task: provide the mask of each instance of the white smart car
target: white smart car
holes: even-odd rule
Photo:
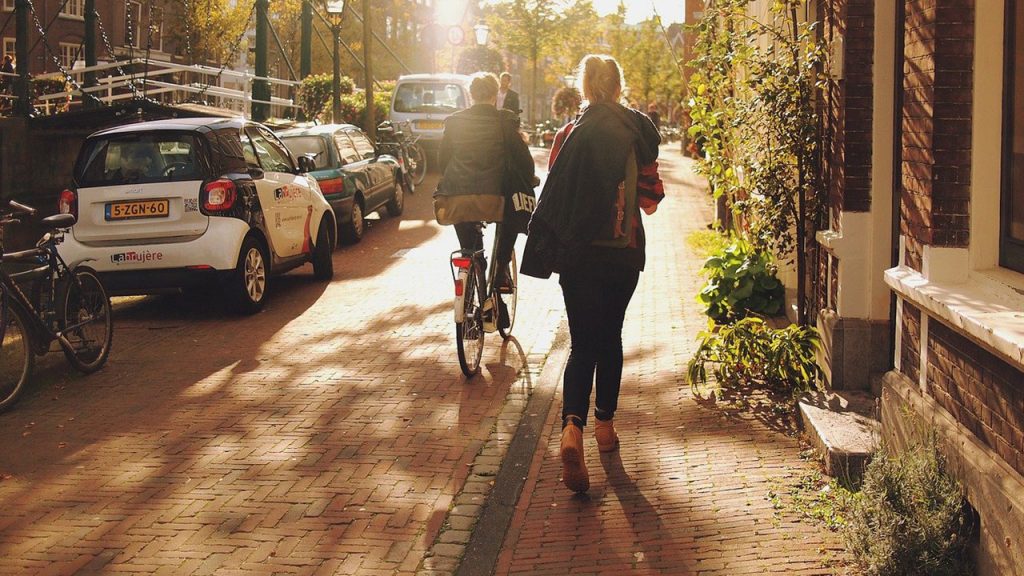
[[[78,220],[60,248],[61,255],[68,263],[89,260],[112,294],[138,294],[217,283],[237,310],[249,313],[259,310],[264,303],[268,276],[311,262],[316,279],[329,280],[333,275],[332,252],[337,240],[334,216],[315,179],[304,174],[311,166],[305,157],[295,162],[287,149],[265,126],[240,118],[189,118],[138,123],[96,132],[84,142],[75,166],[73,186],[60,194],[60,212],[76,214]]]

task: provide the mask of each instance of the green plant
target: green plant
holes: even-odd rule
[[[794,395],[820,386],[823,376],[814,356],[820,344],[820,337],[814,328],[795,325],[773,330],[762,318],[751,316],[729,325],[722,325],[699,334],[700,345],[687,367],[687,379],[695,393],[699,393],[701,386],[708,385],[708,365],[718,386],[733,386],[745,384],[761,384],[777,390],[788,390]]]
[[[967,553],[974,528],[966,510],[962,489],[958,482],[947,474],[944,460],[938,451],[934,434],[930,434],[927,440],[896,456],[890,456],[883,449],[877,453],[867,467],[861,492],[854,496],[844,536],[856,563],[866,576],[955,576],[971,574],[971,563]]]
[[[308,118],[319,117],[327,120],[330,116],[330,105],[333,92],[332,82],[333,74],[318,74],[309,76],[303,79],[298,94],[298,98],[305,114]],[[350,94],[354,91],[354,83],[352,79],[343,75],[339,80],[341,95]],[[326,107],[328,113],[325,118],[322,114]]]
[[[784,304],[784,287],[776,276],[777,270],[768,253],[754,248],[751,244],[737,237],[729,245],[706,260],[701,271],[708,277],[707,283],[698,295],[698,301],[705,305],[705,314],[717,322],[728,321],[744,317],[749,313],[773,316],[780,313]]]
[[[357,92],[341,96],[342,118],[340,122],[354,124],[366,130],[368,126],[366,120],[365,91]],[[391,92],[374,91],[374,126],[387,119],[389,113]],[[324,110],[326,117],[330,117],[330,102]]]
[[[697,255],[702,258],[708,258],[717,253],[724,251],[728,246],[730,242],[730,238],[715,230],[706,230],[703,229],[690,232],[687,237],[686,242],[689,248]]]

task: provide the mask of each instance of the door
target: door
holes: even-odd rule
[[[363,169],[367,175],[370,191],[367,196],[372,196],[372,200],[368,197],[368,208],[371,204],[374,210],[389,200],[391,196],[393,175],[390,165],[377,162],[375,148],[368,138],[359,130],[351,129],[346,131],[353,143],[363,165]]]
[[[243,136],[243,146],[250,149],[246,151],[247,159],[254,158],[264,173],[263,177],[255,182],[265,216],[268,233],[271,237],[272,250],[276,259],[289,258],[299,255],[311,249],[309,241],[311,212],[311,201],[305,180],[297,176],[290,156],[282,144],[264,128],[250,124],[245,129]]]

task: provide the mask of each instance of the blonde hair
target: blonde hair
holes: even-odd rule
[[[471,75],[470,94],[474,103],[490,102],[496,99],[499,88],[499,82],[493,73],[481,72]]]
[[[578,67],[577,76],[580,80],[581,89],[583,96],[589,103],[612,102],[617,100],[622,91],[624,84],[621,68],[616,60],[612,56],[591,54],[582,58]]]

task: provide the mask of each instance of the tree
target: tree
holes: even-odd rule
[[[463,50],[459,57],[456,72],[460,74],[471,74],[482,71],[496,74],[500,74],[504,69],[504,63],[500,53],[493,49],[483,46],[475,46]]]
[[[641,23],[634,33],[634,41],[619,58],[623,68],[627,86],[631,87],[631,98],[647,103],[659,100],[667,100],[672,95],[679,94],[682,87],[682,79],[681,72],[674,61],[658,17],[654,17]]]
[[[170,25],[168,35],[184,54],[189,64],[205,64],[218,66],[231,62],[239,53],[243,46],[242,36],[250,25],[253,8],[252,2],[243,3],[230,0],[182,0],[176,5],[174,17],[169,19]]]
[[[505,0],[492,6],[488,21],[492,30],[501,31],[496,43],[503,49],[525,57],[530,61],[530,70],[528,120],[530,124],[535,123],[537,110],[545,108],[539,105],[538,98],[541,93],[539,89],[541,83],[540,64],[543,57],[554,53],[555,47],[561,42],[567,30],[571,29],[574,23],[567,20],[565,15],[570,9],[573,3],[566,0]]]

